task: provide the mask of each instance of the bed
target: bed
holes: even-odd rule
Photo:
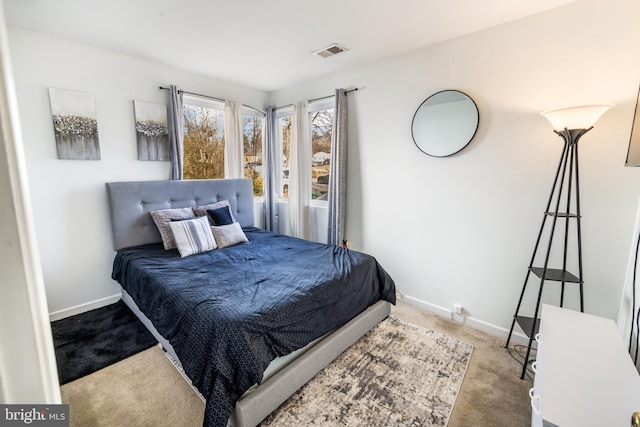
[[[281,235],[254,227],[254,208],[252,182],[248,179],[208,180],[114,182],[106,183],[115,255],[112,276],[122,287],[122,299],[149,329],[206,402],[204,421],[205,426],[255,426],[342,352],[389,314],[391,304],[395,304],[395,284],[373,257],[358,252]],[[233,218],[248,241],[183,257],[178,250],[165,250],[158,228],[149,214],[153,211],[206,206],[226,200]]]

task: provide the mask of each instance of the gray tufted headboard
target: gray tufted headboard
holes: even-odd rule
[[[251,179],[214,179],[210,180],[177,180],[155,181],[115,182],[105,183],[108,198],[114,250],[140,245],[161,242],[161,238],[157,228],[148,212],[155,210],[206,205],[225,199],[230,202],[233,215],[242,227],[254,226],[253,195],[253,188]]]

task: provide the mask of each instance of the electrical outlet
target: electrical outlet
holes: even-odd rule
[[[454,304],[453,313],[455,314],[462,315],[463,313],[463,309],[462,305],[458,304]]]

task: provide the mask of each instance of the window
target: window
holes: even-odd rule
[[[224,103],[184,95],[183,107],[184,141],[183,150],[184,154],[183,167],[183,179],[203,179],[224,178]]]
[[[263,196],[263,181],[262,172],[263,168],[262,157],[263,153],[262,149],[264,116],[261,113],[254,110],[247,109],[243,115],[243,138],[244,160],[244,173],[246,178],[252,179],[253,183],[254,196]]]
[[[224,103],[217,101],[185,95],[183,105],[184,142],[183,147],[184,158],[183,165],[183,179],[212,179],[225,178],[224,161],[225,156]],[[243,115],[243,140],[244,162],[244,176],[253,180],[254,196],[263,196],[262,161],[262,136],[264,119],[262,113],[247,108]]]
[[[319,103],[309,104],[309,118],[311,137],[311,155],[312,175],[311,179],[312,183],[311,196],[312,200],[327,200],[330,168],[331,152],[331,145],[334,105],[333,98],[329,102],[325,101]]]
[[[280,197],[287,198],[288,194],[290,178],[290,153],[292,133],[292,123],[293,115],[291,107],[282,111],[278,111],[276,115],[277,141],[279,149],[277,152],[280,152],[282,156],[281,169],[278,174],[279,178],[278,191]]]
[[[206,179],[225,178],[224,163],[225,154],[224,103],[193,96],[185,96],[183,109],[184,131],[184,150],[183,173],[184,179]],[[308,104],[309,126],[308,133],[311,146],[309,161],[311,165],[311,200],[323,201],[327,199],[331,156],[331,142],[333,118],[333,99]],[[253,180],[254,196],[263,196],[263,130],[264,118],[263,114],[247,107],[243,113],[243,134],[244,176]],[[290,178],[291,152],[293,112],[290,107],[277,112],[276,117],[277,123],[278,151],[281,155],[278,189],[279,197],[288,198]]]
[[[309,138],[311,142],[311,157],[309,161],[311,165],[311,199],[319,201],[327,200],[331,153],[331,141],[334,105],[333,98],[309,104],[308,110],[309,114]],[[276,112],[279,151],[281,155],[281,169],[279,173],[280,181],[278,186],[280,197],[287,198],[290,179],[290,159],[293,113],[291,107]]]

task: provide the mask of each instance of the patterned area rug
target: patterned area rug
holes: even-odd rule
[[[473,347],[450,337],[404,322],[391,316],[362,338],[316,376],[259,425],[264,426],[288,426],[295,427],[312,425],[335,426],[446,426],[463,380]]]

